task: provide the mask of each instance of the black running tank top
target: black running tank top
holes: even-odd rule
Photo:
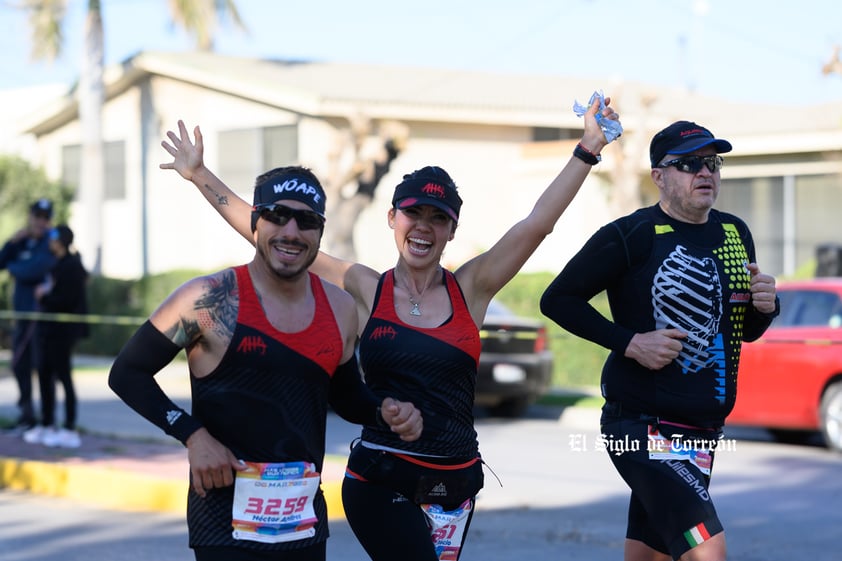
[[[204,378],[191,377],[193,414],[213,436],[229,448],[238,459],[259,462],[309,461],[322,471],[329,382],[343,354],[343,340],[320,279],[311,273],[309,278],[316,304],[313,322],[305,329],[296,333],[284,333],[274,328],[266,317],[253,287],[247,266],[235,267],[239,297],[237,324],[227,351],[215,370]],[[188,499],[188,523],[191,546],[237,546],[265,550],[290,549],[321,542],[327,538],[326,510],[321,491],[317,496],[315,507],[319,522],[314,538],[288,543],[269,544],[234,540],[231,535],[231,513],[234,487],[210,490],[203,500],[190,487]]]
[[[360,362],[367,384],[380,398],[389,396],[412,403],[423,413],[424,429],[420,438],[413,442],[404,442],[394,433],[381,427],[365,426],[362,433],[363,440],[376,444],[395,448],[418,454],[463,457],[476,455],[478,450],[477,436],[474,428],[473,407],[477,370],[481,346],[479,334],[455,277],[448,270],[443,272],[453,311],[452,316],[442,325],[432,328],[418,328],[402,322],[396,314],[394,300],[394,270],[389,270],[381,276],[372,313],[363,332],[360,343]]]

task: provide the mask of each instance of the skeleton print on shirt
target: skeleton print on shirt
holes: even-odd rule
[[[683,348],[677,359],[684,373],[694,373],[711,366],[716,357],[709,350],[718,332],[723,311],[723,295],[717,268],[713,259],[706,257],[701,259],[689,254],[684,246],[678,244],[667,258],[663,261],[655,275],[651,291],[656,329],[679,328],[689,335],[682,341]]]

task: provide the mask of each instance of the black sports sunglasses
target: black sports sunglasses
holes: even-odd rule
[[[712,173],[721,169],[724,164],[724,158],[718,155],[701,156],[697,155],[691,155],[671,160],[658,165],[657,168],[664,168],[672,166],[683,172],[696,174],[705,166]]]
[[[260,217],[273,223],[280,226],[285,226],[293,218],[300,230],[307,230],[320,229],[324,226],[325,219],[315,212],[309,210],[299,209],[295,209],[279,204],[267,204],[263,205],[256,205],[253,210],[258,212]]]

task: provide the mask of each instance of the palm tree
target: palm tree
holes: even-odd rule
[[[77,94],[82,135],[81,177],[78,196],[84,222],[91,228],[86,250],[94,254],[93,274],[100,274],[102,267],[102,212],[105,190],[105,168],[101,118],[105,95],[104,72],[104,32],[102,20],[102,2],[98,0],[87,0],[87,12],[85,24],[85,44]],[[193,36],[197,49],[207,51],[212,50],[214,34],[218,20],[228,18],[237,28],[245,29],[233,0],[167,0],[172,20]],[[32,35],[32,58],[53,60],[60,54],[63,44],[63,26],[68,0],[23,0],[22,8],[29,12]]]

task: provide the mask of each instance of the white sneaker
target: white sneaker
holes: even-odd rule
[[[46,427],[38,425],[24,431],[23,432],[23,441],[29,444],[41,444],[41,439],[42,435],[47,431]]]
[[[23,433],[23,441],[32,444],[47,444],[47,442],[56,438],[58,431],[52,427],[45,427],[39,426],[34,427]]]
[[[76,448],[81,447],[81,439],[78,431],[62,428],[58,430],[47,429],[42,439],[42,443],[49,447]]]

